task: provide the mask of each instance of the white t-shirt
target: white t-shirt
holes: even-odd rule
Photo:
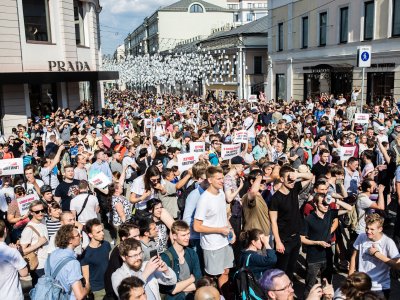
[[[35,200],[39,200],[40,198],[35,189],[33,184],[28,182],[26,184],[26,194],[29,195],[35,195]],[[44,182],[43,181],[39,179],[35,179],[37,184],[38,184],[39,188],[43,186],[44,184]]]
[[[366,234],[362,232],[357,238],[353,245],[355,249],[359,251],[358,262],[358,271],[363,272],[367,274],[371,277],[372,283],[372,291],[380,291],[386,289],[390,289],[390,267],[386,264],[377,258],[369,254],[368,249],[373,245],[384,255],[391,259],[398,258],[399,256],[399,252],[393,240],[383,234],[382,238],[378,241],[373,241],[369,240]]]
[[[357,225],[356,232],[359,234],[365,233],[366,224],[365,221],[365,217],[370,207],[373,203],[373,201],[363,194],[359,194],[359,195],[356,202],[357,215],[359,220]]]
[[[0,242],[0,292],[2,299],[24,300],[21,284],[19,278],[18,271],[24,268],[27,264],[17,249],[12,248],[6,245],[5,242]]]
[[[195,214],[195,219],[202,221],[204,226],[213,227],[223,227],[228,226],[225,197],[224,193],[221,189],[218,195],[214,195],[207,191],[203,193],[198,201]],[[222,248],[229,244],[227,237],[221,234],[207,234],[201,233],[200,236],[201,247],[206,250],[217,250]]]
[[[137,194],[135,195],[138,197],[139,197],[145,193],[144,177],[143,175],[138,177],[132,182],[131,187],[131,193]],[[151,195],[142,201],[137,203],[136,204],[136,208],[141,210],[146,209],[146,205],[147,201],[153,198],[155,198],[155,194],[153,189],[152,188]]]
[[[45,224],[41,223],[35,223],[31,221],[30,221],[24,229],[21,236],[20,243],[22,245],[31,245],[36,244],[39,240],[39,238],[37,234],[30,228],[27,226],[31,226],[33,227],[37,230],[41,237],[43,236],[46,237],[47,241],[48,241],[49,240],[47,228]],[[45,267],[45,263],[48,255],[47,250],[48,242],[46,242],[44,245],[37,250],[38,262],[39,263],[37,269],[42,269]]]
[[[81,169],[81,168],[76,167],[74,170],[74,179],[81,180],[86,180],[86,181],[88,180],[88,176],[86,168]]]
[[[89,195],[89,197],[86,206],[78,218],[78,222],[84,224],[86,224],[87,221],[98,217],[97,216],[96,210],[99,205],[98,198],[93,195]],[[88,194],[87,193],[83,193],[78,195],[71,200],[70,207],[71,212],[72,210],[76,211],[76,216],[81,211],[86,198],[87,198]]]
[[[247,117],[244,121],[243,126],[245,128],[243,129],[248,131],[248,137],[251,138],[255,138],[256,135],[255,131],[255,127],[256,121],[251,117]]]

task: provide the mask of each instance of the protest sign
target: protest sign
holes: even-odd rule
[[[152,128],[152,123],[151,119],[144,119],[144,125],[146,129]]]
[[[356,147],[341,147],[340,150],[340,160],[345,161],[347,161],[350,157],[354,156],[354,153],[356,149]]]
[[[163,99],[161,98],[159,98],[156,100],[156,104],[161,105],[163,104]]]
[[[199,108],[199,103],[194,103],[193,105],[193,109],[198,110]]]
[[[241,144],[222,144],[221,149],[221,156],[223,160],[231,159],[232,158],[236,156],[240,155],[241,151]]]
[[[354,122],[360,124],[368,124],[369,122],[369,114],[367,113],[355,113]]]
[[[21,158],[15,158],[13,159],[4,159],[0,160],[0,176],[9,175],[19,174],[23,174],[24,173],[23,168],[23,159]]]
[[[205,142],[191,142],[190,145],[190,153],[197,153],[201,154],[205,152]]]
[[[102,189],[103,189],[108,186],[111,182],[109,178],[102,172],[95,174],[90,180],[89,178],[89,182],[97,188]]]
[[[29,211],[29,207],[32,202],[35,201],[35,197],[36,198],[34,194],[30,194],[30,195],[20,198],[17,199],[16,198],[21,217],[22,216],[23,216]]]
[[[247,143],[248,141],[248,131],[246,130],[239,130],[241,131],[236,131],[233,141],[235,143]]]
[[[191,168],[195,163],[198,157],[198,156],[192,153],[187,153],[183,154],[179,154],[177,155],[178,163],[178,170],[182,172],[187,170]]]
[[[250,95],[248,99],[248,102],[258,102],[258,100],[257,95]]]

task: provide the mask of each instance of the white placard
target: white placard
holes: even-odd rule
[[[356,149],[356,147],[341,147],[340,150],[340,160],[345,161],[346,161],[351,157],[353,157]]]
[[[89,178],[89,182],[97,188],[102,189],[106,188],[111,182],[109,178],[102,172],[101,172],[97,174],[90,179]]]
[[[231,159],[236,156],[240,155],[241,151],[241,144],[222,144],[221,149],[221,158],[224,160]]]
[[[360,124],[368,124],[369,122],[369,114],[367,113],[355,113],[354,122]]]
[[[23,159],[21,158],[15,158],[13,159],[4,159],[0,160],[0,176],[9,175],[19,174],[23,174],[24,173],[23,166]]]
[[[163,99],[161,98],[159,98],[156,100],[156,104],[161,105],[163,104]]]
[[[239,130],[241,131],[236,131],[233,141],[235,143],[247,143],[248,141],[248,131],[246,130]]]
[[[150,119],[144,119],[144,125],[146,129],[148,129],[152,128],[152,124],[151,126],[152,120]]]
[[[187,108],[185,107],[181,107],[177,109],[178,112],[182,114],[185,114],[187,110]]]
[[[29,210],[30,205],[34,200],[35,202],[35,195],[33,194],[20,198],[16,199],[20,213],[21,216],[24,216]]]
[[[199,108],[199,103],[194,103],[193,105],[193,109],[198,110]]]
[[[250,95],[248,99],[248,102],[258,102],[258,100],[257,95]]]
[[[205,142],[191,142],[190,145],[190,153],[196,153],[201,154],[205,152]]]
[[[178,163],[178,170],[182,172],[187,170],[191,168],[195,163],[198,158],[198,155],[196,155],[193,153],[186,153],[184,154],[179,154],[177,155]]]

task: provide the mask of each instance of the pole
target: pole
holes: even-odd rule
[[[363,67],[362,70],[362,77],[361,92],[361,104],[360,111],[362,114],[363,110],[364,94],[364,85],[365,71],[365,67]]]

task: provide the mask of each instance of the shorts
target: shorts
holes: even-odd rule
[[[225,269],[233,268],[234,264],[234,257],[233,250],[230,244],[229,244],[220,249],[214,250],[203,250],[205,269],[206,273],[210,275],[219,275],[223,274]]]

